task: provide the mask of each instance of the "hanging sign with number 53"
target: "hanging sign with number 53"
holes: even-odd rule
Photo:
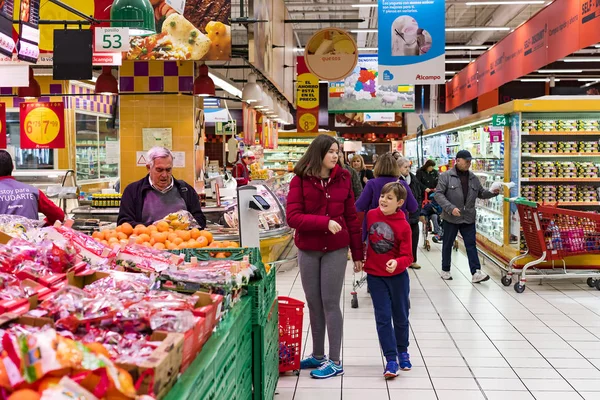
[[[94,52],[126,52],[130,50],[130,41],[128,28],[105,28],[97,27],[95,29]]]

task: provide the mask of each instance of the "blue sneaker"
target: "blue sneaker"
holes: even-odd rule
[[[328,360],[322,366],[315,370],[310,373],[311,377],[318,379],[324,379],[344,374],[344,371],[342,365],[338,365],[332,361]]]
[[[311,354],[310,356],[301,361],[300,365],[300,369],[312,369],[319,368],[328,361],[326,357],[320,358],[321,359],[316,358]]]
[[[397,362],[395,361],[388,361],[385,369],[384,374],[385,379],[389,379],[394,378],[398,376],[398,372],[399,366]]]
[[[400,354],[400,369],[401,369],[405,371],[411,370],[412,366],[411,362],[410,361],[410,357],[409,353],[405,352]]]

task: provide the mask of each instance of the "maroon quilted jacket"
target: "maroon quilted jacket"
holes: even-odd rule
[[[352,180],[348,171],[338,165],[332,170],[329,183],[323,186],[321,178],[309,176],[302,178],[296,176],[292,179],[287,200],[287,221],[289,226],[296,229],[295,242],[298,249],[309,251],[320,251],[325,252],[334,251],[349,246],[354,260],[362,260],[363,256],[360,227],[354,203],[355,201],[352,189]],[[328,230],[328,224],[331,219],[342,225],[342,230],[334,235]]]

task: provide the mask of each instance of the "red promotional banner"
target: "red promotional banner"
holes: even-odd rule
[[[2,149],[6,149],[7,145],[7,140],[6,119],[6,107],[5,103],[0,103],[0,148]]]
[[[46,103],[20,103],[20,147],[23,149],[38,149],[42,148],[46,149],[65,148],[64,109],[64,103],[60,102],[50,102]]]
[[[310,72],[306,65],[304,57],[299,56],[297,59],[297,93],[296,97],[297,111],[297,120],[296,124],[298,132],[307,132],[317,133],[319,128],[319,78]]]
[[[483,94],[491,91],[506,83],[537,70],[580,49],[600,42],[600,0],[555,0],[483,54],[472,63],[454,76],[452,80],[446,83],[446,111],[449,111]],[[473,76],[473,68],[476,69],[475,89],[467,84],[467,76]]]

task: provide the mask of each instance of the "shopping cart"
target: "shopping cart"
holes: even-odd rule
[[[353,289],[351,292],[351,308],[358,308],[358,303],[357,290],[362,287],[366,284],[367,274],[363,272],[360,272],[360,277],[357,276],[359,276],[355,271],[353,274]]]
[[[282,373],[289,371],[293,371],[299,375],[301,356],[302,332],[304,303],[298,300],[287,297],[278,296],[279,314],[279,372]]]
[[[504,200],[516,204],[520,218],[520,222],[528,249],[526,253],[513,258],[510,262],[501,281],[504,286],[511,286],[513,274],[519,275],[519,279],[514,286],[514,290],[518,293],[524,292],[527,279],[527,270],[532,267],[537,274],[529,276],[535,279],[551,279],[581,277],[587,277],[587,284],[600,290],[600,266],[567,266],[564,258],[579,255],[600,254],[600,214],[564,209],[549,205],[542,205],[520,198]],[[527,262],[520,270],[515,264],[518,260],[534,256],[535,260]],[[554,266],[557,261],[562,262],[562,268],[558,269]],[[543,266],[535,267],[543,263]]]

